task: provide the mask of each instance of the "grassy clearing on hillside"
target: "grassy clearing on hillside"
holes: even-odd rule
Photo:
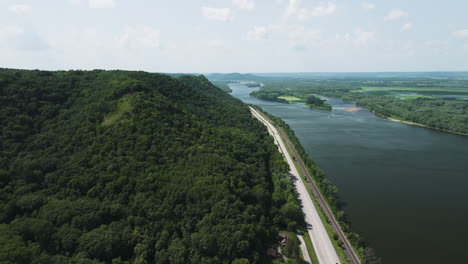
[[[107,126],[114,124],[117,120],[118,120],[126,113],[127,113],[131,112],[133,108],[130,102],[131,96],[132,95],[124,95],[119,101],[117,106],[117,110],[105,117],[104,122],[103,120],[102,125]]]

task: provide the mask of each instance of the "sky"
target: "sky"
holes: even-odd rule
[[[468,71],[468,0],[379,0],[371,1],[339,0],[325,1],[303,0],[58,0],[0,0],[0,67],[11,68],[57,70],[80,69],[120,69],[156,72],[183,72],[198,73],[221,72],[371,72],[394,71]]]

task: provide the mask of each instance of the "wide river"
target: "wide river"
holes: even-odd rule
[[[294,131],[303,146],[317,164],[326,172],[326,176],[338,187],[342,200],[346,202],[345,209],[352,224],[352,229],[366,239],[386,264],[422,263],[429,264],[458,263],[468,263],[468,137],[456,135],[390,121],[379,118],[363,107],[359,112],[346,112],[345,108],[357,106],[339,99],[329,98],[329,102],[333,107],[332,112],[311,110],[302,104],[285,104],[263,101],[248,96],[254,90],[238,83],[229,85],[233,90],[232,95],[247,103],[259,105],[268,112],[283,119]]]

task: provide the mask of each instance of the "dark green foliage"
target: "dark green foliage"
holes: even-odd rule
[[[261,87],[261,84],[259,83],[246,83],[245,85],[248,87],[252,88]]]
[[[287,178],[288,169],[263,125],[252,117],[247,106],[214,86],[203,76],[182,76],[174,78],[165,75],[140,72],[110,71],[84,71],[50,72],[0,69],[0,120],[1,124],[0,185],[0,262],[37,263],[266,263],[265,249],[273,243],[280,228],[284,230],[292,219],[282,213],[288,206],[297,205],[291,184]],[[106,116],[121,111],[111,122],[103,124]],[[124,97],[126,110],[119,111]]]
[[[277,98],[285,94],[281,92],[277,92],[273,91],[269,92],[259,91],[255,91],[249,94],[252,96],[262,100],[273,101],[283,103],[288,103],[288,101],[284,99],[281,98]]]
[[[324,100],[321,99],[312,95],[309,95],[306,99],[306,103],[309,104],[317,106],[323,106],[324,104]]]
[[[313,108],[325,110],[330,110],[332,109],[331,105],[325,103],[325,100],[323,100],[315,96],[311,95],[310,95],[306,97],[306,104],[311,108]]]
[[[282,253],[289,258],[296,259],[301,259],[301,255],[300,248],[299,249],[300,242],[296,235],[293,233],[289,233],[288,235],[288,239],[287,239],[285,244],[282,248]]]
[[[230,81],[212,81],[212,83],[220,89],[224,91],[224,92],[231,93],[232,91],[232,90],[229,86]]]

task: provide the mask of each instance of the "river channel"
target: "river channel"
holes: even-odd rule
[[[352,224],[352,229],[366,239],[386,264],[423,263],[427,264],[456,263],[467,263],[468,253],[468,137],[428,129],[382,119],[362,107],[358,112],[346,112],[347,109],[356,105],[334,98],[329,98],[329,102],[333,107],[332,111],[311,110],[303,104],[286,104],[264,101],[249,97],[249,93],[255,90],[240,83],[230,84],[232,95],[247,103],[258,105],[268,112],[283,119],[294,131],[306,151],[339,189],[340,198],[346,203],[345,210]]]

